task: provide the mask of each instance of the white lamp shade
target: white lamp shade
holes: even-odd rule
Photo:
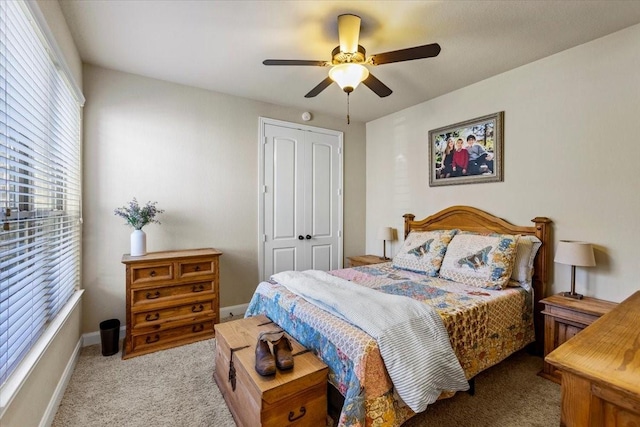
[[[558,263],[575,266],[591,267],[596,265],[595,261],[594,252],[591,244],[589,243],[576,241],[560,240],[557,246],[554,261]]]
[[[378,240],[389,240],[389,241],[393,240],[393,228],[389,227],[380,227],[378,230],[378,234],[377,236]]]
[[[368,69],[362,65],[354,63],[347,63],[333,66],[329,72],[329,77],[337,83],[343,90],[347,87],[354,89],[358,86],[360,82],[366,79],[369,75]]]

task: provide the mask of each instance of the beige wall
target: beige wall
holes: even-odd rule
[[[637,126],[640,109],[640,24],[632,27],[371,122],[367,124],[367,250],[373,253],[381,253],[380,242],[374,238],[378,226],[394,226],[402,233],[402,214],[409,212],[421,218],[451,205],[459,204],[476,206],[516,224],[527,225],[534,216],[548,216],[554,221],[554,241],[561,239],[584,240],[595,244],[597,268],[576,268],[576,286],[579,293],[619,302],[640,288],[637,278],[637,249],[640,236],[640,181],[638,173],[640,154]],[[504,156],[504,182],[430,188],[428,165],[428,130],[499,111],[505,111]],[[570,266],[556,265],[552,277],[554,293],[570,288]],[[393,254],[399,247],[400,241],[393,244]]]
[[[1,427],[27,427],[39,425],[45,413],[65,369],[81,336],[80,328],[82,317],[81,305],[78,304],[31,372],[17,395],[6,410],[0,421]],[[71,36],[57,1],[46,1],[38,0],[37,3],[69,67],[78,86],[82,88],[82,64],[76,47]]]
[[[122,254],[129,252],[129,236],[132,230],[113,214],[114,208],[124,205],[135,196],[140,202],[155,201],[166,211],[160,218],[162,224],[146,226],[148,251],[205,247],[214,247],[224,252],[220,262],[222,307],[248,303],[258,282],[258,141],[260,116],[301,123],[301,111],[87,65],[83,73],[86,101],[84,123],[84,266],[85,300],[84,332],[96,331],[101,320],[113,317],[125,322],[124,267],[121,263]],[[348,126],[343,118],[315,116],[309,125],[343,131],[345,152],[344,252],[347,256],[362,253],[364,246],[365,186],[365,123],[353,123]]]

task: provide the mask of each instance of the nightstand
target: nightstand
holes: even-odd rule
[[[349,267],[353,267],[362,266],[380,263],[389,262],[392,260],[390,259],[383,259],[382,257],[375,255],[361,255],[359,256],[346,257],[349,263]]]
[[[617,303],[586,297],[580,300],[564,297],[558,294],[545,298],[540,301],[545,307],[542,313],[545,317],[544,355],[545,357],[555,349],[588,326],[596,320],[616,307]],[[557,383],[561,383],[561,372],[545,361],[542,370],[539,375]]]

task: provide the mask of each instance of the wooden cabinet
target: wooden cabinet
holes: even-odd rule
[[[618,304],[602,300],[588,297],[579,300],[565,297],[558,294],[546,298],[540,301],[545,307],[542,312],[545,317],[545,323],[544,356],[546,356],[556,348],[590,325],[596,320],[614,308]],[[545,361],[540,376],[561,383],[561,373],[553,366]]]
[[[157,252],[141,256],[124,255],[122,261],[126,266],[126,333],[122,357],[124,359],[213,337],[214,333],[214,324],[219,321],[219,256],[223,254],[216,249],[203,249]]]
[[[562,371],[561,406],[561,426],[572,427],[609,427],[636,426],[640,425],[640,330],[637,323],[640,318],[640,291],[638,291],[572,339],[560,346],[548,355],[544,360]]]
[[[392,260],[390,259],[383,259],[382,257],[375,255],[362,255],[358,256],[347,257],[348,263],[349,263],[349,267],[353,267],[362,266],[380,263],[389,262]]]

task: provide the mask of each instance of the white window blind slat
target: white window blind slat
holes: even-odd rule
[[[81,108],[76,98],[75,89],[67,84],[68,80],[56,65],[31,9],[23,1],[0,2],[0,219],[3,225],[0,229],[0,387],[79,286],[80,248],[81,166],[80,151]]]

